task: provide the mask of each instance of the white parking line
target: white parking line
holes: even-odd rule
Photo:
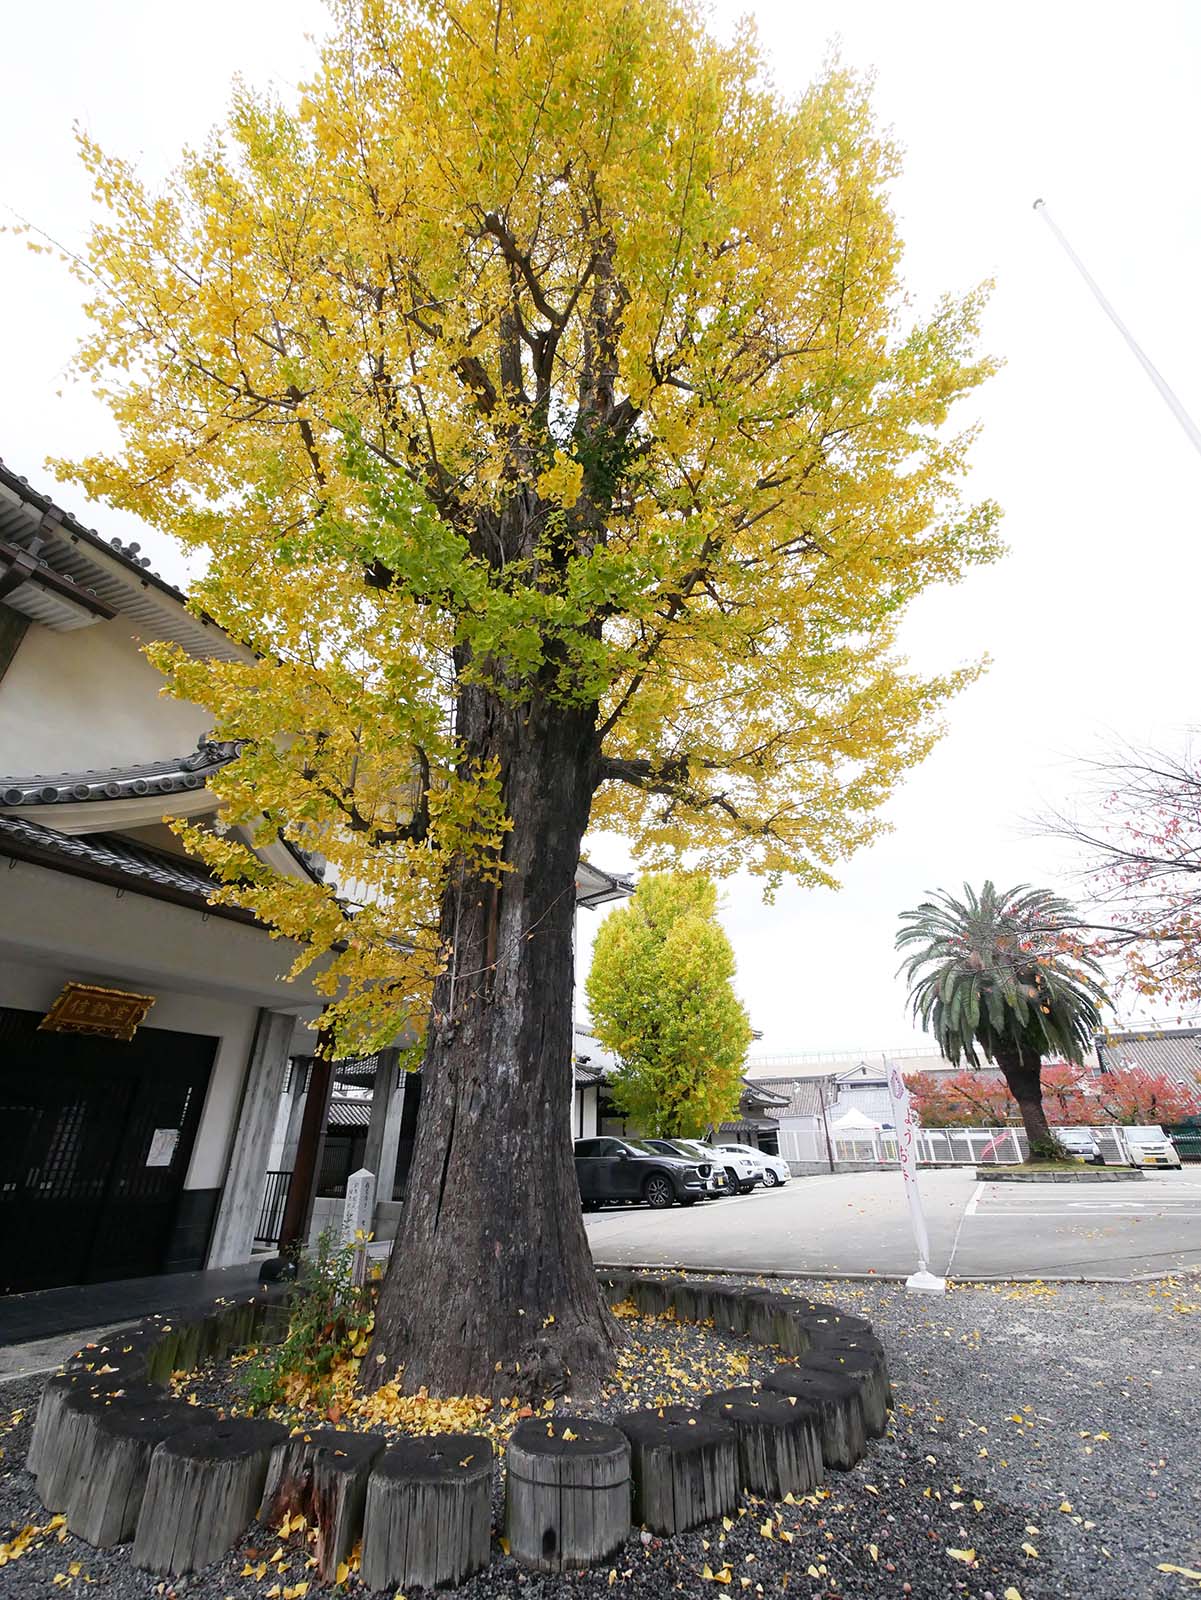
[[[1140,1210],[1130,1207],[1112,1207],[1107,1210],[1039,1211],[1017,1210],[988,1210],[975,1213],[975,1219],[983,1221],[994,1219],[1035,1218],[1041,1219],[1050,1218],[1069,1221],[1091,1217],[1105,1217],[1116,1218],[1122,1215],[1156,1220],[1201,1218],[1201,1211],[1185,1211],[1168,1208],[1159,1209],[1151,1208]]]

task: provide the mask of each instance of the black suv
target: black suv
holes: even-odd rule
[[[705,1194],[706,1180],[697,1163],[676,1155],[665,1154],[643,1141],[603,1137],[575,1141],[574,1150],[576,1171],[584,1210],[594,1210],[605,1201],[644,1201],[655,1210],[669,1207],[676,1201],[689,1206]]]

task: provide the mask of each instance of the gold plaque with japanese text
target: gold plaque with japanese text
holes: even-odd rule
[[[155,1002],[156,997],[69,981],[39,1026],[41,1030],[80,1033],[130,1041]]]

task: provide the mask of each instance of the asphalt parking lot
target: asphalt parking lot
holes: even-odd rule
[[[1201,1167],[1120,1182],[1020,1184],[978,1183],[972,1169],[924,1170],[919,1178],[935,1273],[963,1280],[996,1277],[1133,1278],[1201,1267]],[[796,1178],[780,1189],[658,1212],[641,1205],[612,1207],[584,1218],[597,1263],[794,1274],[907,1275],[915,1266],[915,1247],[900,1174],[887,1171]]]

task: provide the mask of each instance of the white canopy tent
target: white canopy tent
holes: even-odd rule
[[[883,1125],[868,1116],[857,1108],[851,1108],[840,1118],[830,1124],[830,1132],[847,1135],[866,1134],[870,1135],[879,1133]]]

